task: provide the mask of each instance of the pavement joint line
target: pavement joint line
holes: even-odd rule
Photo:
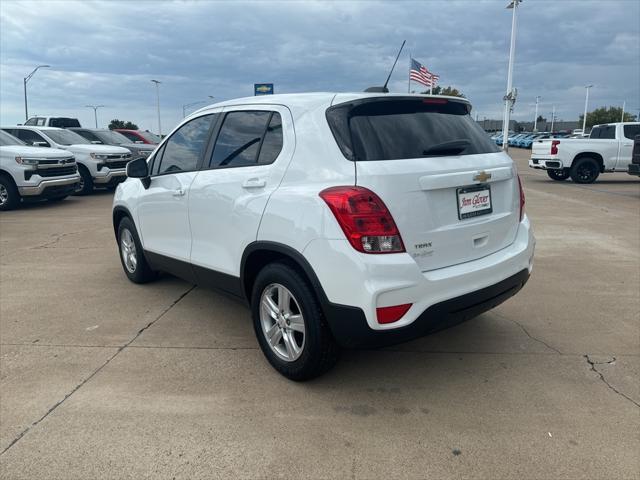
[[[596,373],[599,377],[607,386],[610,389],[620,396],[624,398],[632,403],[638,407],[640,407],[640,403],[637,402],[625,394],[614,387],[609,383],[601,372],[596,369],[596,365],[610,364],[616,362],[616,357],[612,357],[612,361],[602,362],[594,362],[587,353],[582,357],[584,357],[589,365],[591,370]]]
[[[517,321],[501,314],[496,312],[494,312],[495,315],[505,320],[510,321],[514,323],[531,339],[541,344],[560,355],[564,354],[559,350],[554,347],[550,346],[549,344],[542,340],[531,335],[524,326]]]
[[[59,401],[49,408],[44,415],[22,431],[17,437],[13,439],[7,447],[0,452],[0,456],[3,455],[19,441],[33,428],[39,424],[77,391],[95,376],[144,332],[160,319],[185,297],[197,287],[193,284],[188,290],[183,293],[166,308],[154,319],[141,329],[126,343],[120,346],[113,355],[104,362],[86,378],[77,385]]]

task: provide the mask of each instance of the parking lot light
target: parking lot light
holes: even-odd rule
[[[510,45],[509,62],[508,66],[507,89],[505,97],[504,95],[505,106],[503,124],[503,138],[508,138],[510,115],[511,110],[515,101],[515,92],[512,85],[513,67],[515,54],[516,22],[516,14],[518,5],[523,0],[512,0],[506,8],[513,10],[512,15],[512,25]],[[504,151],[508,151],[508,142],[504,141],[502,146]]]
[[[160,138],[162,138],[161,123],[160,107],[159,86],[162,82],[152,79],[151,82],[155,83],[156,87],[157,101],[157,106],[158,128],[158,134]]]
[[[25,121],[28,120],[28,112],[27,91],[27,83],[40,68],[49,68],[52,66],[48,65],[38,65],[28,76],[23,78],[24,95],[25,115]]]
[[[586,130],[587,109],[588,109],[589,90],[594,86],[592,85],[587,85],[586,87],[585,85],[586,92],[585,103],[583,119],[582,133],[584,134]]]
[[[93,108],[94,110],[95,127],[96,129],[98,128],[97,115],[97,110],[100,108],[105,107],[105,105],[85,105],[85,107],[89,108]]]

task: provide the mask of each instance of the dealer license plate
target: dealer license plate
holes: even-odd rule
[[[492,213],[491,192],[489,186],[474,186],[476,187],[460,188],[457,189],[458,210],[458,215],[459,219],[464,219]]]

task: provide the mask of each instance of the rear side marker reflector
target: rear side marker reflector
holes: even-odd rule
[[[410,308],[413,304],[403,304],[401,305],[392,306],[386,307],[380,307],[376,309],[377,320],[379,324],[386,324],[393,323],[401,319],[406,313]]]
[[[399,232],[390,212],[380,198],[373,192],[363,187],[351,186],[338,186],[323,190],[319,195],[326,202],[343,231],[347,239],[356,250],[365,253],[377,254],[406,252]]]

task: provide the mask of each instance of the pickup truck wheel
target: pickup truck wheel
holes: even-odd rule
[[[0,211],[7,211],[13,209],[17,207],[20,201],[20,196],[16,187],[12,179],[7,176],[3,174],[4,175],[0,175]]]
[[[82,196],[87,195],[93,192],[93,181],[91,175],[86,167],[82,165],[78,165],[78,172],[80,176],[79,188],[74,195],[78,195]]]
[[[282,375],[294,381],[304,381],[321,375],[335,365],[339,356],[339,348],[328,327],[319,304],[311,287],[305,278],[294,268],[286,263],[277,262],[269,264],[258,274],[253,288],[251,306],[254,329],[261,348],[269,363]]]
[[[589,184],[594,182],[599,177],[600,169],[598,162],[594,159],[589,157],[583,157],[574,162],[570,172],[571,179],[576,183],[583,184]]]
[[[562,169],[550,169],[546,170],[546,171],[548,175],[552,180],[559,181],[563,181],[569,178],[570,174],[570,170],[569,168],[566,168]]]
[[[147,262],[133,222],[127,216],[121,220],[118,229],[118,244],[121,263],[125,273],[132,282],[141,284],[150,282],[156,278],[156,273],[150,267]]]

